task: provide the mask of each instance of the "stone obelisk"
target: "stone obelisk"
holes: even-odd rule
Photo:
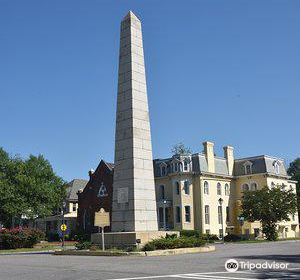
[[[115,151],[115,162],[113,184],[112,227],[112,232],[146,232],[158,230],[152,154],[152,149],[146,81],[144,59],[141,22],[131,10],[126,16],[121,23],[119,63],[118,90],[116,120]]]

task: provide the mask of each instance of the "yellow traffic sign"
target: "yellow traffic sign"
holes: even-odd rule
[[[62,229],[60,230],[64,232],[67,231],[67,225],[65,224],[61,224],[60,229]]]

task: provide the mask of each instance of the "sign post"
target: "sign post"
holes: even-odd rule
[[[102,250],[105,250],[104,229],[104,227],[110,226],[110,217],[109,212],[106,212],[102,207],[99,212],[95,212],[94,225],[95,226],[97,226],[101,228],[102,244]]]

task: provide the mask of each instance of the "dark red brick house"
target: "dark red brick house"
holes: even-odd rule
[[[98,232],[98,227],[94,227],[94,214],[102,208],[107,212],[111,213],[112,207],[112,202],[113,168],[113,164],[106,162],[102,159],[95,171],[90,171],[89,174],[90,178],[86,186],[82,192],[78,192],[78,206],[77,225],[78,229],[87,233],[93,233]],[[110,227],[106,227],[105,232],[110,231]]]

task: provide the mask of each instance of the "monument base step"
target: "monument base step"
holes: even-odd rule
[[[174,234],[179,235],[179,231],[155,231],[141,232],[138,231],[134,232],[114,232],[104,233],[105,248],[114,247],[118,248],[133,247],[137,247],[142,246],[151,240],[166,236],[168,233],[169,235]],[[102,233],[96,233],[91,235],[91,241],[93,245],[98,245],[102,246]]]

